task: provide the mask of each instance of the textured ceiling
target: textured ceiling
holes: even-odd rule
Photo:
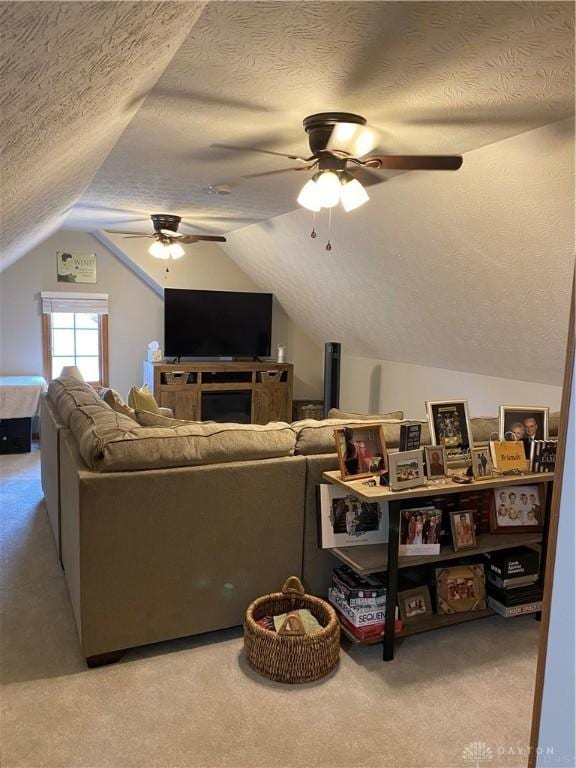
[[[85,193],[81,206],[70,214],[67,226],[104,227],[131,220],[130,210],[179,213],[212,231],[229,230],[294,209],[303,174],[290,173],[247,181],[242,175],[290,166],[290,161],[260,154],[236,153],[209,148],[213,142],[258,146],[279,151],[306,151],[306,137],[301,125],[304,115],[330,108],[361,113],[382,131],[382,148],[391,152],[464,152],[573,114],[573,3],[448,2],[264,2],[210,2],[158,82],[146,95],[138,112]],[[206,194],[209,184],[228,181],[234,193],[222,199]]]
[[[2,266],[6,266],[47,236],[61,224],[69,208],[76,202],[137,110],[135,96],[150,89],[161,74],[202,10],[203,3],[155,2],[1,2],[0,7],[0,64],[1,162]]]
[[[333,219],[332,251],[323,250],[327,235],[327,217],[320,217],[317,240],[309,238],[313,215],[303,209],[231,233],[224,249],[262,289],[272,291],[286,310],[317,342],[340,341],[347,354],[557,385],[561,384],[574,260],[574,121],[570,119],[468,153],[461,171],[455,174],[412,173],[371,189],[371,201],[350,215],[339,211]]]

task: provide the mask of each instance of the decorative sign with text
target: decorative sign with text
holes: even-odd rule
[[[80,283],[97,283],[96,268],[96,253],[81,253],[57,252],[57,282]]]

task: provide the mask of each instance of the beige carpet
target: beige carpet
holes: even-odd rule
[[[510,620],[492,618],[409,638],[399,648],[395,662],[382,664],[380,648],[343,647],[339,668],[325,681],[305,686],[284,686],[261,679],[245,666],[240,629],[130,651],[118,665],[87,671],[80,656],[64,578],[57,561],[39,483],[39,452],[28,455],[2,457],[2,650],[3,662],[2,767],[125,767],[185,768],[462,768],[466,766],[526,766],[539,624],[529,617]]]

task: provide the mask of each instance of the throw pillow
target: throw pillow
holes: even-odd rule
[[[101,396],[103,401],[107,403],[115,412],[120,413],[133,419],[135,419],[135,410],[125,403],[119,393],[113,389],[107,388]]]
[[[131,389],[128,396],[128,405],[135,410],[147,411],[156,414],[159,412],[159,407],[153,396],[149,391],[145,384],[141,388],[133,387]]]

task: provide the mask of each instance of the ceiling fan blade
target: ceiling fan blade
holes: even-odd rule
[[[326,146],[327,151],[342,151],[354,157],[362,157],[377,147],[380,139],[380,135],[378,131],[370,126],[353,123],[336,123],[331,134]]]
[[[301,171],[311,169],[307,166],[302,166],[298,167],[293,167],[252,174],[248,174],[241,177],[246,179],[263,177],[276,174],[283,173],[290,171]]]
[[[385,182],[387,178],[366,168],[359,166],[348,166],[347,171],[365,187]]]
[[[144,96],[149,100],[154,99],[166,99],[176,101],[189,102],[193,101],[202,102],[209,105],[229,107],[257,112],[269,112],[273,111],[271,107],[245,99],[238,99],[234,97],[227,96],[187,89],[185,90],[173,90],[169,88],[157,88],[155,87]],[[134,101],[142,100],[142,96],[138,96]]]
[[[143,237],[147,238],[154,237],[154,235],[140,233],[130,232],[111,230],[105,230],[105,232],[115,234],[120,234],[125,236],[134,237]]]
[[[382,169],[395,170],[442,170],[453,171],[457,170],[461,167],[463,160],[461,156],[452,156],[430,155],[426,156],[380,155],[366,157],[362,160],[364,164]]]
[[[313,157],[308,158],[304,158],[297,155],[289,154],[253,147],[239,146],[220,144],[211,144],[210,147],[215,148],[236,151],[255,152],[273,155],[287,158],[293,160],[297,160],[303,162],[308,162],[314,159]]]
[[[222,236],[198,235],[186,235],[178,238],[178,242],[187,244],[194,243],[199,241],[218,242],[227,242],[226,238]]]

